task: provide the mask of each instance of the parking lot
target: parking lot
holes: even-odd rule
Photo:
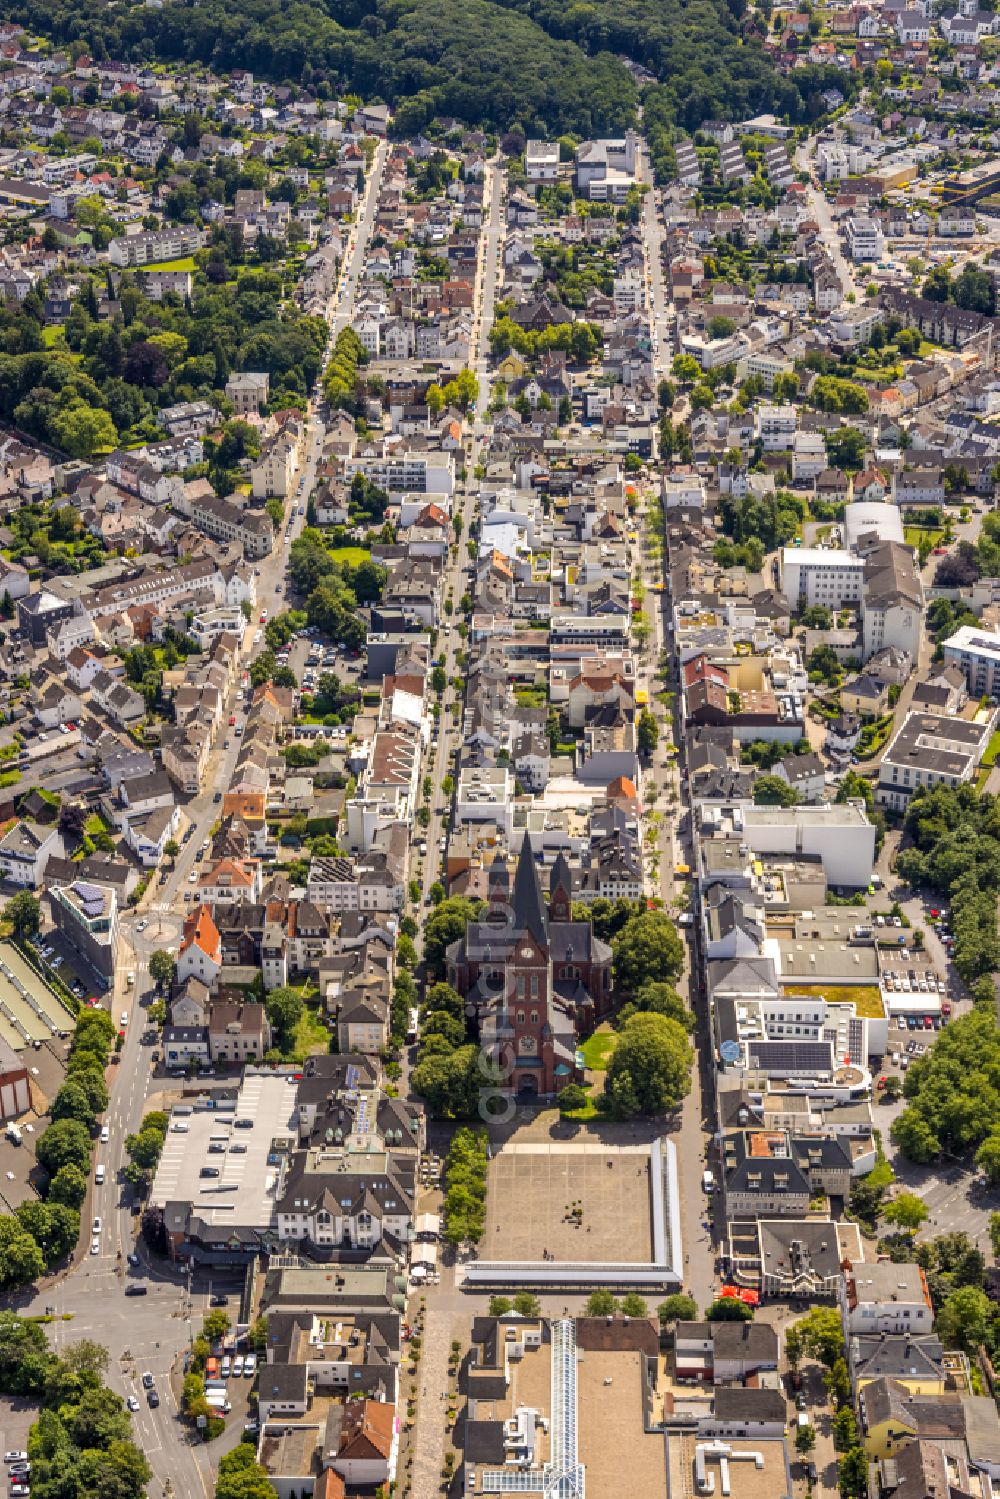
[[[288,666],[294,673],[304,691],[315,691],[323,674],[333,674],[345,686],[360,687],[364,663],[361,657],[349,654],[344,647],[336,645],[320,636],[318,631],[311,629],[294,638],[287,647],[277,653],[276,660],[279,666]]]

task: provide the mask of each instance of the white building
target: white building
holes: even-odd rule
[[[557,142],[530,140],[526,142],[525,157],[525,173],[528,184],[534,186],[551,183],[557,181],[560,156],[560,149]]]
[[[904,811],[917,788],[942,784],[953,787],[972,781],[989,742],[997,716],[996,712],[990,713],[980,722],[942,716],[922,711],[910,711],[885,750],[880,766],[875,798],[878,804],[894,811]]]
[[[47,861],[53,855],[62,855],[62,840],[57,828],[20,820],[14,824],[0,840],[0,876],[11,883],[28,888],[36,888],[43,882]]]
[[[944,643],[944,663],[957,665],[965,675],[970,695],[976,698],[984,696],[1000,697],[1000,633],[975,626],[963,626]]]
[[[840,1281],[839,1298],[846,1339],[858,1335],[917,1335],[933,1331],[933,1309],[925,1273],[916,1263],[893,1263],[886,1261],[853,1264]]]
[[[202,248],[205,242],[205,232],[193,226],[178,224],[162,230],[117,237],[110,241],[107,252],[110,263],[122,267],[137,266],[183,258]]]
[[[849,552],[811,548],[783,548],[781,563],[781,589],[793,610],[819,604],[834,610],[859,602],[863,594],[865,565],[862,559]]]
[[[848,219],[846,226],[846,237],[849,254],[855,262],[877,261],[883,257],[885,246],[884,236],[878,223],[865,217],[853,216]]]
[[[757,418],[758,435],[764,451],[783,451],[792,447],[797,428],[797,410],[792,404],[774,405],[762,404],[758,409]]]
[[[863,801],[853,800],[842,804],[798,805],[786,808],[771,806],[746,806],[743,810],[743,838],[752,853],[819,858],[829,885],[856,888],[867,888],[874,864],[876,828],[869,820]]]
[[[392,495],[399,495],[411,491],[423,494],[451,495],[454,489],[455,469],[453,454],[447,453],[419,453],[402,452],[392,455],[351,457],[346,460],[345,470],[348,483],[358,473]]]

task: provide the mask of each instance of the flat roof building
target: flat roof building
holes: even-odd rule
[[[51,909],[56,926],[76,952],[82,956],[98,976],[107,984],[113,983],[118,950],[119,926],[117,897],[114,887],[77,880],[70,884],[51,887],[49,892]]]
[[[904,811],[917,788],[942,784],[954,787],[971,781],[986,750],[997,718],[996,711],[990,713],[980,722],[917,711],[910,711],[896,732],[883,755],[875,798],[877,803],[893,811]]]
[[[169,1250],[174,1258],[214,1251],[252,1254],[276,1244],[275,1203],[298,1140],[296,1083],[291,1074],[247,1071],[236,1100],[217,1100],[211,1109],[201,1102],[173,1111],[150,1195],[151,1205],[162,1212]]]

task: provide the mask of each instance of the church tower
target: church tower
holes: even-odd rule
[[[570,867],[564,855],[561,851],[555,861],[550,878],[549,916],[552,922],[569,922],[572,918],[572,877]]]
[[[515,1059],[514,1085],[522,1097],[554,1092],[554,1053],[550,1012],[551,978],[549,922],[530,839],[525,835],[517,864],[512,895],[513,926],[507,989],[507,1012],[512,1034]]]

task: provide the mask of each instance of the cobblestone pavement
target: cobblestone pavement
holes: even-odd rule
[[[445,1403],[442,1397],[448,1391],[448,1367],[450,1346],[453,1335],[454,1314],[448,1311],[427,1309],[424,1323],[419,1371],[417,1415],[413,1446],[413,1463],[409,1493],[412,1499],[431,1499],[440,1492],[445,1448]]]

